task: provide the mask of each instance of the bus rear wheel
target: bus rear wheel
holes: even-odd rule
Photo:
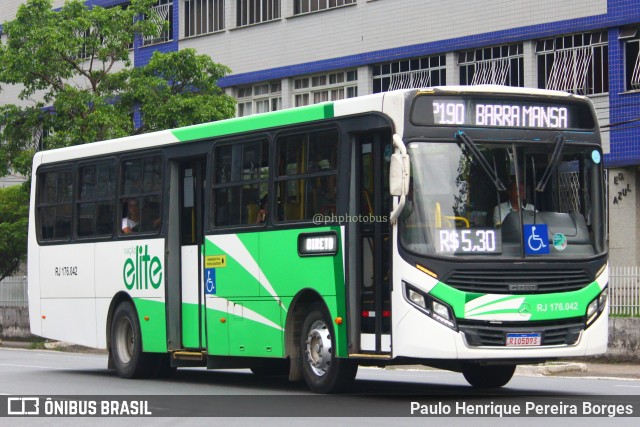
[[[353,382],[356,375],[358,366],[352,360],[337,358],[334,353],[335,345],[335,338],[332,325],[324,308],[321,304],[317,303],[311,306],[302,328],[300,354],[304,379],[311,391],[318,393],[332,393],[341,391]]]
[[[131,302],[126,301],[119,304],[115,310],[111,324],[110,345],[110,350],[117,374],[123,378],[141,378],[150,376],[155,373],[157,365],[157,360],[152,357],[153,355],[147,354],[142,352],[141,330],[136,310]]]
[[[507,384],[511,379],[515,371],[516,365],[502,365],[490,366],[475,364],[465,364],[462,368],[462,373],[469,384],[478,388],[498,388]]]

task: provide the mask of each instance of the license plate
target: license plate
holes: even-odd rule
[[[541,333],[507,333],[506,340],[506,346],[520,347],[527,346],[541,346]]]

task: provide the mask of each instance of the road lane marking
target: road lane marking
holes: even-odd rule
[[[4,364],[0,363],[0,366],[14,367],[31,368],[41,369],[52,370],[69,370],[72,368],[61,368],[45,366],[31,365],[11,364]]]
[[[640,385],[616,385],[614,386],[621,387],[638,388],[640,388]]]
[[[30,350],[10,348],[6,348],[0,347],[0,352],[4,351],[19,352],[23,352],[28,353],[34,356],[41,357],[53,356],[61,358],[68,358],[91,359],[95,359],[104,358],[108,356],[107,352],[105,350],[104,354],[90,354],[72,353],[72,354],[61,352],[58,350]]]

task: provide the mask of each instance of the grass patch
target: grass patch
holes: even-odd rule
[[[31,340],[29,348],[32,349],[45,349],[45,339],[40,337],[35,337],[31,339]]]

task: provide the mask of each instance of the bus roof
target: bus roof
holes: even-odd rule
[[[408,93],[423,94],[464,94],[491,94],[543,96],[582,99],[587,98],[564,92],[494,85],[479,85],[475,86],[441,86],[418,89],[404,89],[330,102],[223,120],[156,132],[96,142],[57,149],[38,152],[34,157],[34,166],[44,163],[49,163],[94,156],[155,147],[175,143],[192,141],[259,130],[344,116],[373,111],[383,111],[383,99],[388,98],[403,99]],[[393,116],[400,119],[397,112]]]

